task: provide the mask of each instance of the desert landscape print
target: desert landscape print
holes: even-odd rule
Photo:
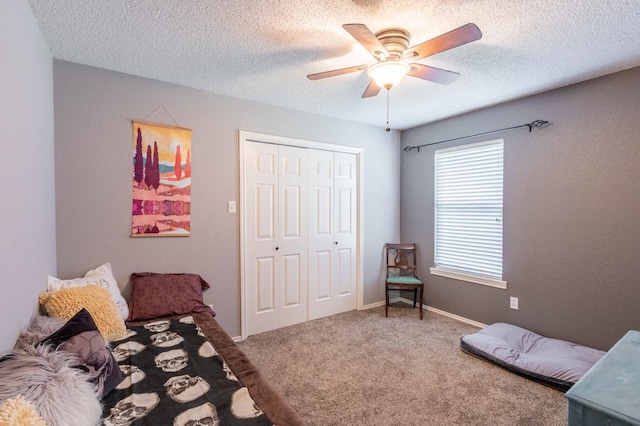
[[[132,177],[133,195],[131,236],[136,237],[163,236],[190,236],[191,153],[191,130],[133,121],[133,172]]]

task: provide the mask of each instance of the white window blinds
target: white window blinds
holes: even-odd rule
[[[503,211],[503,140],[497,140],[435,151],[435,273],[443,271],[452,272],[454,276],[458,274],[498,281],[506,287],[502,281]]]

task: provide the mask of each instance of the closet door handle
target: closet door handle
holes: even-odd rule
[[[334,244],[337,245],[338,245],[338,241],[335,241]]]
[[[276,252],[278,249],[279,251],[279,247],[275,247]]]

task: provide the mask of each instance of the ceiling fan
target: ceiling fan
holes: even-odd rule
[[[442,84],[449,84],[456,80],[460,74],[455,72],[412,62],[465,44],[479,39],[483,36],[476,24],[470,23],[415,46],[409,47],[409,32],[399,28],[386,29],[374,34],[365,24],[344,24],[343,28],[374,56],[376,63],[371,65],[362,65],[311,74],[307,76],[311,81],[340,75],[365,70],[372,79],[363,94],[362,98],[376,96],[382,87],[388,90],[394,86],[406,75]]]

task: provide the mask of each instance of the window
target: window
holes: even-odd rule
[[[435,248],[435,266],[430,273],[506,289],[506,282],[502,281],[503,209],[503,140],[486,142],[439,150],[435,151],[435,229],[434,234]]]

